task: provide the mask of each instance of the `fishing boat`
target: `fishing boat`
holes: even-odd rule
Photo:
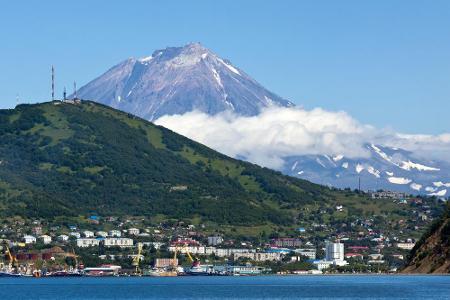
[[[171,277],[178,276],[178,274],[177,270],[169,269],[153,268],[155,269],[151,269],[146,275],[150,276],[161,277]]]
[[[186,270],[186,274],[192,276],[209,276],[214,274],[213,269],[213,267],[208,265],[201,265],[199,260],[195,260],[192,265],[192,267],[191,267]]]

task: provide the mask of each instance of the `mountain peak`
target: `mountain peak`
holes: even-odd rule
[[[181,114],[194,110],[198,110],[210,114],[214,114],[229,110],[242,115],[257,115],[262,108],[275,105],[282,106],[293,106],[290,102],[267,90],[245,73],[198,42],[194,42],[181,47],[170,47],[154,51],[152,55],[128,61],[117,65],[96,79],[90,82],[79,90],[78,95],[85,99],[90,99],[134,114],[149,120],[154,120],[164,115]]]
[[[167,47],[164,49],[155,50],[151,56],[147,56],[139,59],[140,62],[148,62],[154,58],[158,58],[161,60],[170,60],[179,56],[206,57],[204,56],[212,53],[210,50],[203,46],[198,42],[193,42],[181,47]]]

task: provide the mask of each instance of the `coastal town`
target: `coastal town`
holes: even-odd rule
[[[385,224],[381,216],[376,215],[361,219],[350,219],[330,226],[313,222],[299,222],[299,227],[268,234],[263,233],[259,235],[230,234],[225,230],[207,224],[173,220],[151,221],[143,217],[122,217],[91,215],[73,219],[63,219],[51,222],[40,219],[26,220],[18,217],[2,220],[0,231],[0,241],[2,257],[0,261],[0,276],[117,276],[121,275],[156,276],[292,274],[369,273],[396,273],[404,264],[409,252],[417,241],[417,233],[432,222],[436,213],[431,206],[437,199],[409,197],[401,193],[372,193],[370,197],[383,199],[388,202],[395,202],[398,207],[412,208],[416,220],[400,219],[393,224]],[[340,204],[334,208],[337,213],[347,209]],[[321,214],[331,213],[324,210]]]

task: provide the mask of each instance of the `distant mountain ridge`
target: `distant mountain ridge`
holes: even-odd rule
[[[156,51],[150,56],[138,59],[130,58],[113,67],[102,75],[85,85],[78,92],[78,96],[84,99],[91,99],[118,109],[132,113],[148,120],[154,120],[164,115],[181,114],[194,110],[198,110],[210,114],[214,114],[228,110],[244,115],[257,115],[262,108],[274,105],[285,106],[292,106],[292,103],[267,90],[244,72],[231,64],[228,60],[222,59],[210,50],[197,43],[192,43],[182,47],[169,47],[165,49]]]
[[[347,187],[358,188],[360,183],[363,190],[376,190],[380,189],[400,191],[415,194],[419,193],[431,196],[444,197],[450,195],[450,164],[444,161],[417,159],[410,151],[369,143],[365,145],[370,156],[366,158],[349,158],[342,155],[331,156],[325,155],[307,155],[287,157],[283,173],[312,181],[318,183],[343,188]]]

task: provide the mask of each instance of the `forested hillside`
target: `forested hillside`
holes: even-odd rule
[[[229,158],[175,133],[138,118],[99,104],[84,101],[77,104],[54,102],[32,105],[20,105],[15,110],[0,110],[0,184],[1,214],[47,217],[93,213],[108,215],[127,214],[154,215],[159,214],[176,218],[200,218],[226,224],[256,224],[269,222],[277,224],[291,224],[299,208],[317,201],[332,201],[335,196],[326,188],[247,163]]]

